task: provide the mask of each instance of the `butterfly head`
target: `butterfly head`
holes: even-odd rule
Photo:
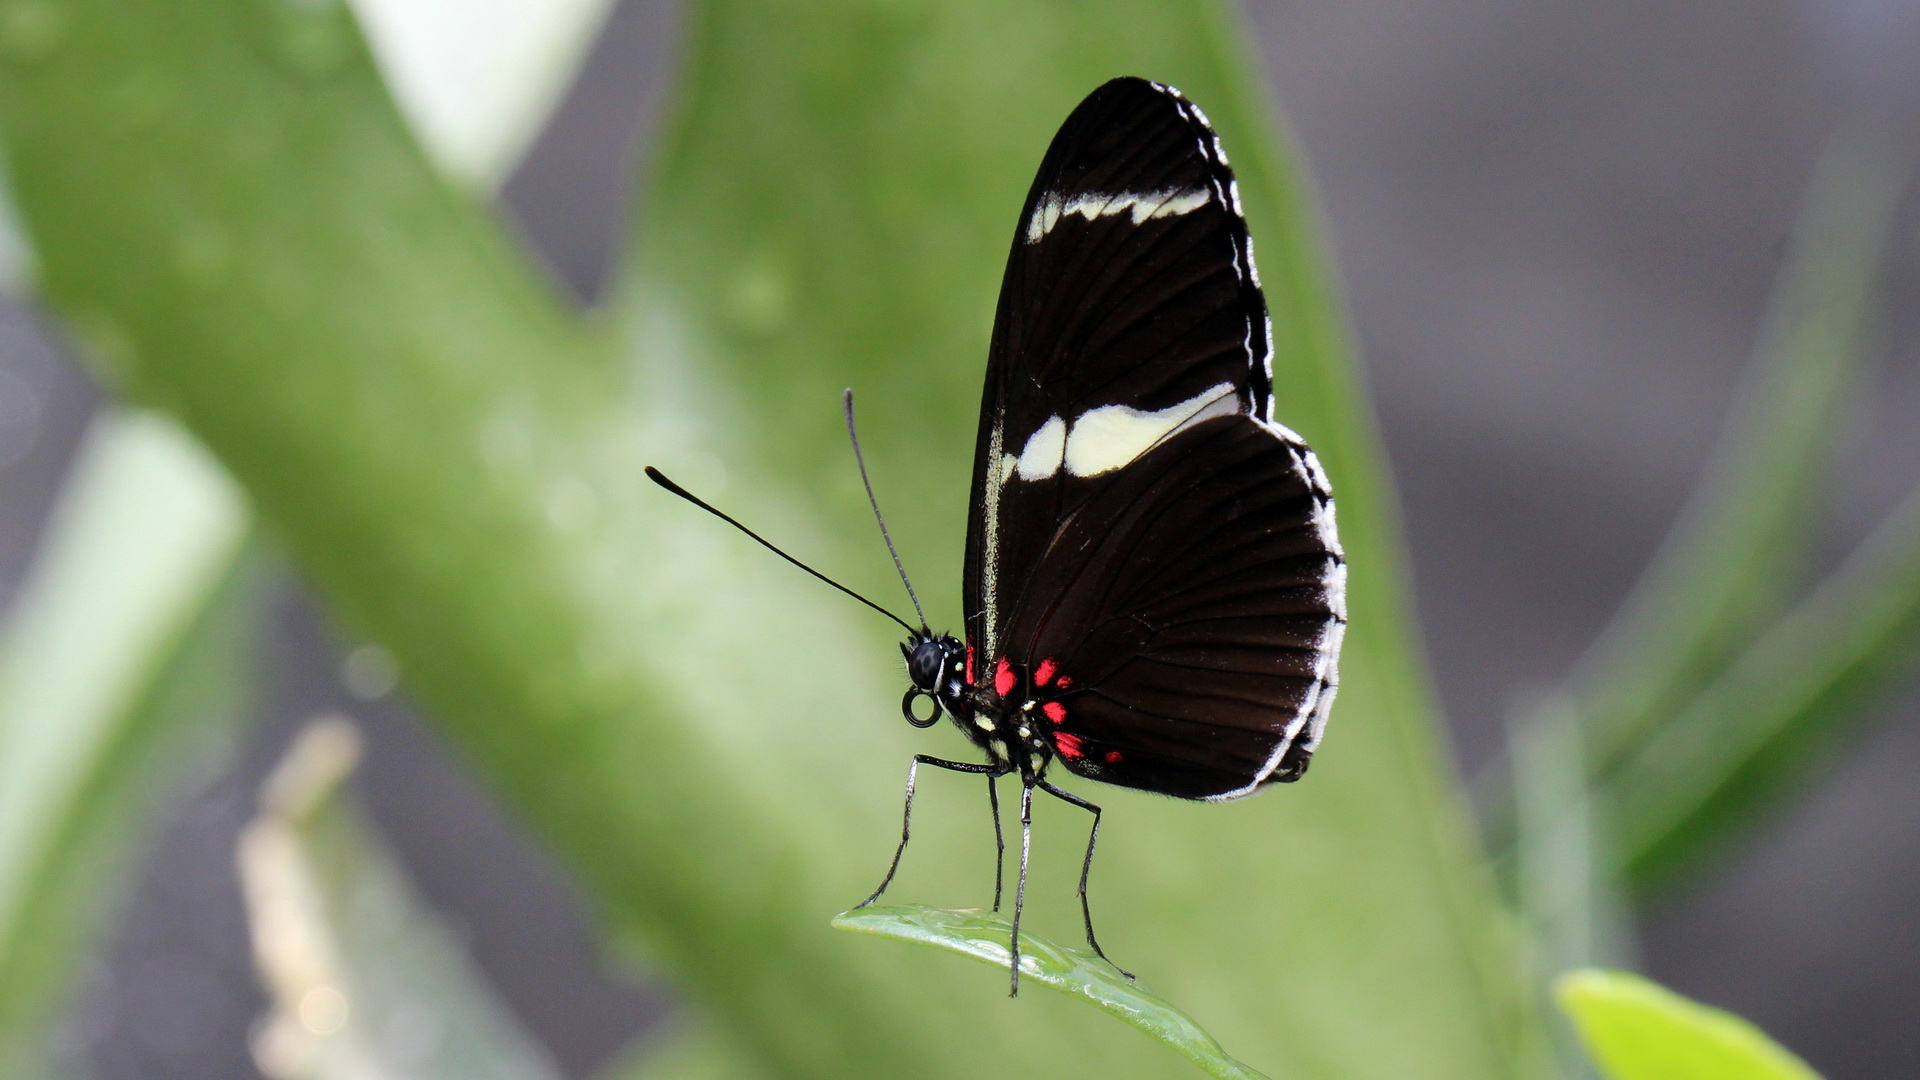
[[[903,700],[903,712],[909,723],[918,728],[925,728],[937,723],[943,713],[957,715],[964,697],[965,683],[964,665],[965,645],[950,635],[938,635],[922,630],[912,632],[901,647],[912,686]],[[925,696],[935,704],[932,713],[925,717],[917,715],[915,709],[916,699]]]

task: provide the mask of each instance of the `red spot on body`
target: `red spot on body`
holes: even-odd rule
[[[1122,754],[1118,751],[1109,751],[1104,756],[1104,760],[1110,764],[1119,763],[1122,759]]]
[[[1061,732],[1056,732],[1054,738],[1056,749],[1064,758],[1077,759],[1084,756],[1080,737],[1069,733]]]
[[[1072,681],[1071,677],[1061,676],[1057,683],[1058,688],[1065,689],[1069,687]]]
[[[994,679],[994,687],[996,694],[1004,698],[1008,696],[1014,687],[1016,679],[1008,659],[1003,656],[997,661]]]
[[[1042,660],[1035,671],[1034,677],[1035,685],[1044,686],[1050,682],[1057,670],[1057,662],[1052,658],[1047,658]]]
[[[1066,707],[1058,701],[1050,701],[1042,705],[1042,710],[1049,719],[1056,724],[1063,723],[1066,716]]]
[[[965,676],[967,685],[972,687],[975,683],[975,647],[970,643],[966,646],[965,661]]]

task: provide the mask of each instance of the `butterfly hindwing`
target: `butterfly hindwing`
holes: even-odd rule
[[[1269,422],[1268,323],[1233,174],[1205,117],[1175,90],[1139,79],[1116,79],[1097,90],[1069,116],[1046,155],[1023,210],[1003,282],[983,403],[970,513],[965,592],[969,646],[989,665],[1005,657],[1046,711],[1057,754],[1071,770],[1097,779],[1192,798],[1229,798],[1303,769],[1337,682],[1333,664],[1344,623],[1344,565],[1333,529],[1331,495],[1317,461],[1297,436]]]
[[[1066,581],[1046,602],[1019,606],[1007,627],[1007,650],[1020,665],[1065,767],[1094,779],[1189,798],[1223,798],[1246,793],[1264,779],[1291,779],[1304,764],[1337,686],[1332,659],[1343,627],[1336,538],[1324,513],[1325,494],[1305,465],[1305,448],[1244,415],[1211,419],[1167,441],[1118,474],[1059,528],[1057,541],[1032,571],[1037,579]],[[1048,676],[1046,685],[1033,684],[1035,670]]]

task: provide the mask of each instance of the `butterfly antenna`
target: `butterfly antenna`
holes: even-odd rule
[[[693,495],[651,466],[647,466],[644,470],[649,479],[670,492],[718,517],[768,549],[809,574],[890,618],[911,633],[916,633],[915,629],[890,611],[807,565],[771,543],[732,517]]]
[[[926,632],[927,624],[923,610],[904,568],[878,506],[858,439],[855,422],[853,391],[849,388],[843,392],[843,406],[848,434],[867,496],[887,548],[921,623],[921,631]]]

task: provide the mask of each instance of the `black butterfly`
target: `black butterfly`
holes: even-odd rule
[[[1023,207],[1004,278],[991,344],[973,474],[963,592],[966,641],[908,626],[906,719],[919,728],[950,718],[987,756],[983,764],[916,755],[909,771],[901,843],[871,905],[892,880],[908,841],[915,773],[921,764],[986,776],[1003,860],[996,779],[1017,772],[1021,782],[1022,855],[1013,918],[1011,978],[1016,993],[1033,792],[1038,789],[1095,814],[1079,887],[1089,945],[1100,955],[1085,894],[1102,809],[1046,780],[1054,761],[1081,777],[1188,799],[1224,802],[1304,774],[1337,690],[1336,663],[1345,627],[1345,569],[1328,478],[1304,440],[1271,419],[1270,326],[1233,173],[1206,116],[1173,87],[1122,77],[1099,87],[1074,110],[1053,140]],[[707,508],[650,468],[653,479]],[[995,911],[1003,881],[996,864]]]

